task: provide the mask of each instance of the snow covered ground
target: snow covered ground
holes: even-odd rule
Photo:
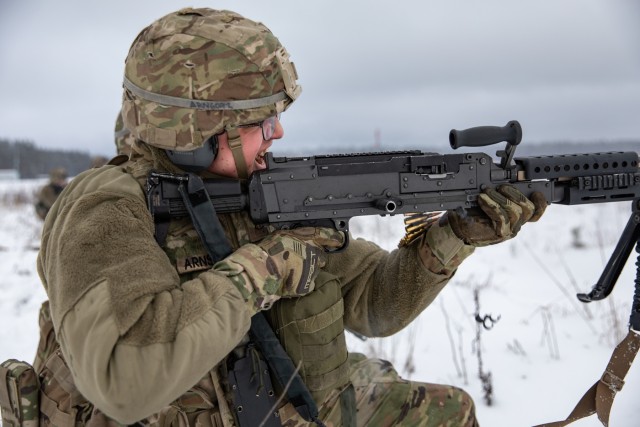
[[[625,335],[633,292],[634,259],[630,260],[611,296],[606,300],[585,305],[576,300],[575,293],[589,291],[598,278],[630,214],[629,202],[625,203],[571,207],[552,205],[539,223],[525,226],[515,240],[496,246],[478,249],[461,267],[452,281],[433,304],[409,327],[390,338],[362,341],[350,335],[350,349],[389,359],[406,378],[429,382],[453,384],[466,389],[476,400],[479,419],[483,427],[529,426],[565,418],[582,395],[601,375],[617,342]],[[31,201],[32,194],[44,180],[0,182],[0,350],[0,360],[15,358],[32,361],[38,337],[37,310],[46,296],[39,282],[35,264],[41,224],[34,213]],[[640,405],[636,396],[640,395],[640,364],[639,360],[631,369],[624,388],[618,395],[611,414],[611,427],[632,427],[640,425]],[[367,217],[352,220],[353,235],[367,238],[388,249],[393,249],[403,234],[402,217]],[[492,373],[493,405],[485,403],[478,374],[474,290],[479,295],[480,314],[499,318],[492,329],[481,331],[481,354],[484,373]],[[594,416],[573,426],[600,426]]]

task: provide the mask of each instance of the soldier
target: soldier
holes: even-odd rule
[[[91,168],[97,168],[101,167],[107,163],[109,159],[108,160],[105,156],[97,155],[91,158]]]
[[[49,182],[39,190],[36,200],[35,209],[36,213],[40,219],[44,220],[48,212],[64,188],[67,184],[67,171],[63,168],[53,168],[49,174]]]
[[[51,315],[41,318],[43,353],[38,355],[41,384],[40,423],[62,425],[105,425],[114,421],[127,424],[230,426],[286,425],[369,426],[478,426],[471,397],[455,387],[402,380],[388,362],[346,352],[345,329],[370,337],[389,336],[405,327],[428,306],[475,247],[496,243],[513,237],[524,223],[539,218],[547,204],[540,194],[529,200],[511,186],[488,190],[479,197],[481,212],[448,212],[440,221],[427,224],[422,235],[390,253],[363,239],[353,239],[343,252],[330,253],[344,244],[345,235],[330,229],[314,228],[280,231],[254,225],[246,212],[212,215],[190,208],[191,216],[171,221],[163,234],[158,232],[148,211],[144,191],[149,170],[179,174],[190,172],[192,179],[224,176],[243,181],[254,171],[266,168],[264,153],[285,134],[279,117],[301,94],[296,72],[286,50],[265,26],[229,11],[187,8],[158,19],[137,36],[126,58],[122,117],[135,138],[129,161],[83,172],[72,183],[52,212],[44,232],[37,268],[49,297]],[[264,315],[279,338],[261,347],[257,327]],[[289,359],[299,374],[276,381]],[[216,260],[216,251],[230,245],[231,253]],[[276,351],[283,346],[286,357]]]

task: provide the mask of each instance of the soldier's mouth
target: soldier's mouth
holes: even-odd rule
[[[255,158],[255,163],[258,168],[263,169],[267,167],[265,157],[268,150],[268,148],[266,148],[258,153]]]

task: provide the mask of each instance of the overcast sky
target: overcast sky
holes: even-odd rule
[[[384,146],[401,145],[439,147],[448,151],[448,130],[480,125],[500,125],[517,118],[524,128],[524,143],[561,140],[575,141],[640,139],[640,3],[636,0],[430,0],[412,1],[340,0],[204,1],[114,0],[99,2],[80,0],[4,0],[0,2],[0,138],[28,139],[43,147],[89,150],[93,154],[113,154],[113,126],[120,107],[123,63],[131,42],[140,30],[158,17],[185,6],[227,8],[266,24],[288,49],[300,75],[304,93],[282,119],[286,136],[280,144],[296,144],[313,154],[314,146],[355,146],[370,149],[377,128]]]

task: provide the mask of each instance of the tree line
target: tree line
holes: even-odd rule
[[[52,169],[61,167],[66,169],[69,175],[73,176],[91,167],[92,158],[89,153],[73,150],[70,151],[38,148],[32,141],[13,141],[5,139],[0,139],[0,169],[12,169],[17,170],[20,178],[25,179],[36,178],[48,175]]]

